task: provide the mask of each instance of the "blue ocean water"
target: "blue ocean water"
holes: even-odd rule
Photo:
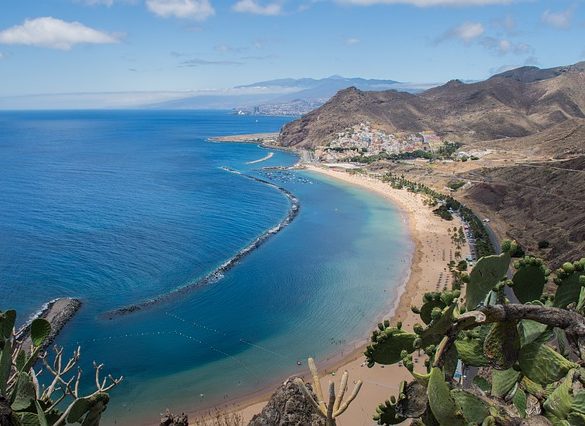
[[[293,165],[297,160],[293,154],[248,144],[210,143],[207,138],[218,135],[278,131],[287,118],[238,116],[216,111],[64,111],[56,112],[0,112],[0,309],[16,308],[22,321],[50,299],[65,296],[80,297],[85,305],[56,341],[70,351],[79,343],[90,389],[91,361],[104,362],[106,371],[126,378],[114,391],[104,422],[123,424],[145,420],[156,423],[159,413],[168,407],[177,411],[210,407],[253,391],[305,368],[295,363],[311,355],[322,361],[364,339],[381,313],[389,310],[396,292],[407,272],[412,246],[400,214],[391,204],[375,195],[309,172],[267,171],[262,167]],[[272,181],[298,196],[302,207],[295,221],[241,261],[217,282],[145,311],[111,320],[103,319],[104,312],[163,294],[205,276],[283,218],[289,210],[289,200],[274,188],[224,170],[224,166]],[[246,164],[266,156],[267,152],[275,152],[268,161]]]

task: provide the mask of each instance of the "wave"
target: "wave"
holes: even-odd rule
[[[196,281],[177,288],[167,293],[162,294],[150,299],[146,300],[109,311],[103,314],[102,317],[108,319],[124,316],[141,311],[154,306],[173,300],[185,294],[209,284],[215,283],[222,279],[225,273],[232,268],[243,258],[248,255],[263,244],[271,237],[275,235],[291,223],[296,217],[300,210],[300,203],[297,197],[289,191],[284,188],[266,180],[253,176],[245,174],[237,170],[226,167],[220,167],[224,170],[266,185],[279,191],[286,196],[290,203],[290,207],[286,216],[275,226],[267,230],[248,245],[242,249],[211,272]]]
[[[60,298],[55,298],[41,305],[41,306],[37,311],[30,315],[28,319],[25,322],[15,333],[16,338],[18,339],[28,330],[32,323],[35,319],[42,318],[49,310]]]
[[[262,162],[267,160],[273,157],[275,153],[271,152],[264,157],[260,158],[260,159],[248,162],[245,164],[254,164]]]

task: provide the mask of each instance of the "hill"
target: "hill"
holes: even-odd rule
[[[424,130],[431,130],[444,137],[465,142],[480,141],[528,136],[550,128],[567,120],[585,117],[585,62],[574,65],[543,70],[533,67],[525,67],[495,75],[484,81],[468,84],[455,80],[418,94],[395,91],[364,92],[354,87],[342,90],[321,107],[284,127],[278,142],[284,146],[312,147],[326,144],[334,134],[361,122],[368,121],[379,128],[391,132],[418,132]]]

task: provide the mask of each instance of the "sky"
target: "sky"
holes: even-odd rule
[[[278,78],[324,77],[334,75],[427,83],[444,82],[451,79],[480,80],[505,69],[526,65],[549,67],[574,63],[585,59],[585,0],[94,0],[1,0],[0,10],[0,98],[42,94],[91,93],[94,98],[114,92],[147,99],[171,99],[176,92],[231,90],[234,86]]]

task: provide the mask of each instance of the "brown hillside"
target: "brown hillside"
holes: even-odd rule
[[[548,259],[552,265],[558,266],[565,259],[581,258],[585,250],[585,191],[585,155],[568,160],[527,164],[520,164],[507,167],[484,169],[463,176],[476,180],[481,179],[484,183],[475,183],[461,195],[462,200],[474,207],[494,213],[507,224],[509,236],[518,240],[533,253],[539,253]],[[538,251],[538,242],[544,240],[550,242],[550,248],[542,251]]]
[[[389,131],[410,131],[433,130],[439,134],[448,136],[455,140],[478,141],[527,136],[537,133],[574,118],[585,118],[585,62],[571,66],[542,70],[532,67],[526,67],[494,76],[482,82],[467,84],[455,80],[417,95],[393,91],[373,92],[364,92],[351,88],[341,91],[323,106],[284,127],[279,138],[279,143],[285,146],[309,147],[327,144],[334,134],[360,122],[369,121],[373,124]]]

